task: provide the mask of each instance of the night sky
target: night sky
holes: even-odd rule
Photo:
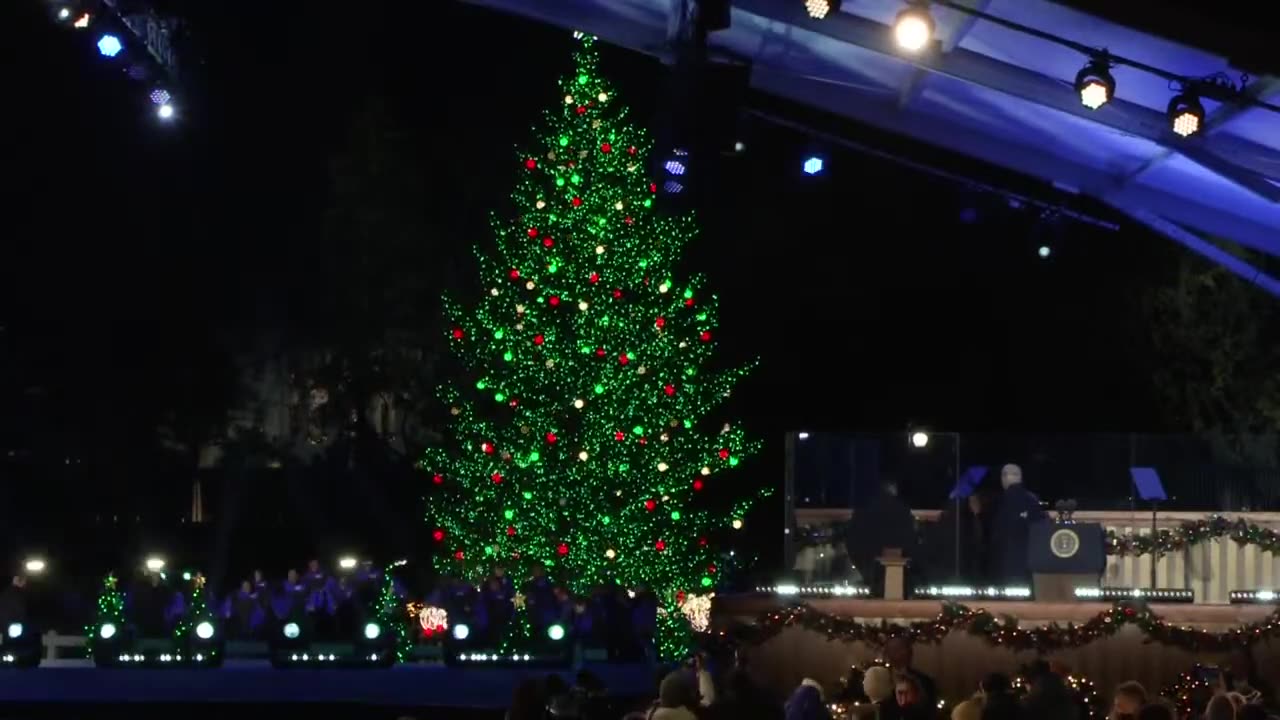
[[[421,246],[405,261],[446,288],[469,289],[476,273],[470,247],[490,242],[488,214],[506,212],[516,170],[512,152],[556,98],[556,77],[569,67],[570,40],[564,32],[449,2],[428,12],[377,2],[362,14],[312,12],[284,3],[206,2],[188,10],[202,56],[182,99],[180,122],[164,127],[149,112],[145,89],[98,56],[89,36],[54,26],[37,0],[3,3],[0,83],[5,89],[2,141],[8,182],[0,314],[9,380],[46,399],[40,427],[79,437],[98,492],[125,499],[138,493],[157,414],[171,395],[204,380],[205,359],[220,342],[248,343],[258,329],[325,322],[327,246],[319,239],[332,198],[329,165],[349,137],[353,119],[379,100],[407,135],[400,156],[417,189],[399,199],[422,228]],[[1140,298],[1146,289],[1166,281],[1182,250],[1045,185],[749,94],[741,108],[773,114],[954,173],[1119,223],[1119,232],[1071,222],[1045,223],[1002,199],[880,159],[837,149],[743,111],[723,135],[743,140],[747,151],[711,169],[699,209],[705,232],[687,258],[688,267],[706,272],[722,300],[721,350],[728,360],[762,359],[760,370],[725,407],[773,442],[786,429],[897,430],[912,422],[962,430],[1170,430],[1154,400]],[[608,48],[605,63],[640,123],[657,125],[669,71],[655,60]],[[799,170],[804,154],[816,148],[827,156],[828,174],[807,179]],[[754,469],[764,483],[779,477],[779,442]],[[6,428],[37,422],[12,405]],[[1042,243],[1053,249],[1047,261],[1036,254]]]

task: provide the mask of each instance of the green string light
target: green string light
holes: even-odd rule
[[[712,370],[717,301],[697,275],[677,286],[676,261],[697,232],[691,217],[667,217],[652,209],[657,187],[645,175],[651,145],[644,132],[627,121],[626,111],[599,73],[594,42],[587,36],[576,55],[576,71],[561,81],[562,101],[549,113],[536,147],[521,155],[513,219],[495,219],[496,252],[477,253],[486,290],[479,302],[465,306],[446,297],[452,347],[480,393],[469,392],[466,382],[440,389],[443,400],[452,406],[451,445],[428,450],[421,465],[446,481],[432,485],[426,520],[439,530],[437,548],[456,574],[478,582],[498,560],[522,578],[536,561],[551,567],[574,594],[600,585],[647,586],[659,597],[659,651],[668,659],[685,652],[692,637],[676,597],[715,585],[707,571],[755,498],[738,502],[728,514],[702,503],[701,490],[759,447],[738,426],[705,420],[750,368]],[[650,498],[664,511],[651,513],[644,505]],[[516,637],[529,631],[516,621]]]

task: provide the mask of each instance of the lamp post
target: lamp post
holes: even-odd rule
[[[954,542],[954,573],[957,581],[962,580],[961,573],[961,544],[962,540],[961,527],[961,500],[959,483],[961,468],[961,441],[960,434],[956,432],[933,432],[920,429],[909,430],[908,441],[911,448],[922,451],[927,448],[933,436],[951,438],[953,450],[953,459],[954,487],[953,491],[955,535]]]

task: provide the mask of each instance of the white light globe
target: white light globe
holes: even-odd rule
[[[209,621],[203,621],[196,625],[195,632],[197,637],[203,640],[208,640],[212,638],[215,632],[214,627]]]

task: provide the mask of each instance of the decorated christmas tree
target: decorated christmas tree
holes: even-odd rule
[[[656,207],[657,187],[648,177],[649,142],[643,131],[627,122],[626,111],[598,70],[594,38],[579,35],[575,72],[561,81],[561,95],[533,146],[518,156],[515,213],[494,221],[497,252],[477,251],[486,291],[474,306],[446,300],[451,345],[465,367],[465,378],[442,392],[452,411],[451,447],[428,451],[422,465],[431,476],[428,517],[437,548],[450,564],[444,571],[476,581],[500,564],[520,579],[538,562],[576,594],[605,583],[652,590],[658,597],[661,650],[665,656],[684,651],[688,628],[681,606],[691,595],[709,592],[716,585],[718,550],[742,524],[755,493],[717,493],[718,503],[703,500],[714,484],[731,481],[726,473],[757,447],[740,428],[708,417],[748,369],[716,370],[709,365],[716,340],[716,302],[699,277],[678,278],[674,262],[697,231],[691,217],[666,218]]]
[[[98,642],[111,640],[126,629],[124,613],[125,597],[118,584],[118,580],[113,572],[104,578],[97,600],[94,622],[85,629],[90,653],[94,653]]]

